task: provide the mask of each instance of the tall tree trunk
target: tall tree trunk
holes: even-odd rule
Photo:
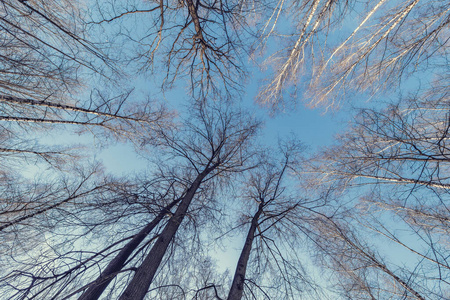
[[[250,255],[251,250],[253,241],[255,236],[255,232],[258,225],[258,220],[263,210],[264,203],[260,203],[258,210],[255,214],[252,219],[250,228],[248,232],[246,240],[237,264],[236,270],[227,300],[241,300],[243,293],[244,283],[247,266]]]
[[[108,285],[122,268],[125,262],[134,251],[145,238],[159,223],[164,217],[181,199],[176,199],[162,209],[152,222],[147,225],[128,242],[108,265],[91,286],[80,296],[79,300],[97,300],[101,295]]]
[[[175,213],[169,220],[166,226],[160,235],[147,256],[128,285],[124,292],[118,300],[142,300],[145,296],[169,244],[183,220],[190,204],[194,196],[202,181],[205,177],[214,167],[211,167],[199,174],[188,190],[185,196],[182,200]]]

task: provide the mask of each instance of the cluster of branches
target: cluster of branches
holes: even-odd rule
[[[414,0],[400,3],[392,0],[368,1],[335,1],[331,0],[283,1],[162,1],[155,3],[138,1],[98,1],[90,24],[117,29],[113,32],[123,38],[110,38],[132,47],[130,59],[138,62],[142,71],[155,68],[159,74],[166,73],[161,77],[163,90],[173,85],[179,77],[188,77],[191,93],[196,99],[205,100],[212,94],[231,95],[235,96],[245,92],[244,85],[248,60],[261,62],[272,71],[262,77],[267,83],[260,88],[257,101],[273,110],[283,109],[287,92],[292,85],[301,87],[302,95],[311,99],[311,105],[334,106],[351,97],[354,91],[375,93],[385,88],[399,87],[402,78],[406,79],[413,74],[423,73],[446,74],[448,70],[448,42],[449,6],[446,1]]]
[[[182,0],[180,1],[159,1],[155,2],[131,1],[120,3],[113,1],[100,1],[93,11],[93,17],[89,24],[109,28],[115,28],[113,40],[118,40],[126,45],[132,45],[130,60],[137,62],[141,71],[156,70],[155,75],[162,74],[162,90],[172,87],[179,77],[188,79],[191,94],[196,100],[204,101],[210,97],[221,95],[227,98],[242,89],[245,78],[243,62],[245,50],[248,46],[245,40],[248,35],[245,14],[246,10],[245,5],[237,1],[202,1]]]
[[[72,196],[53,205],[46,203],[47,209],[38,207],[38,202],[32,209],[37,212],[31,216],[17,218],[5,225],[20,224],[29,219],[34,218],[35,223],[37,214],[45,214],[46,218],[54,220],[56,209],[66,211],[67,215],[55,227],[52,234],[45,237],[48,241],[38,257],[31,257],[14,255],[14,260],[21,262],[22,267],[13,266],[8,274],[2,278],[3,296],[8,297],[46,298],[68,297],[82,293],[81,299],[97,299],[114,279],[114,286],[126,287],[121,297],[134,299],[143,298],[164,256],[185,216],[196,214],[196,209],[190,212],[191,203],[196,195],[199,209],[206,204],[208,192],[217,180],[247,167],[248,153],[245,148],[249,140],[255,133],[259,125],[250,118],[246,118],[236,111],[200,108],[180,130],[160,131],[158,144],[164,156],[168,157],[175,165],[165,167],[158,162],[159,171],[152,176],[156,179],[141,184],[119,183],[107,183],[102,187],[96,185],[95,191],[90,189],[83,194],[72,192],[78,196],[84,198],[79,206],[73,206],[76,197]],[[102,231],[101,243],[92,243],[91,250],[75,250],[76,241],[97,238]],[[117,288],[112,287],[110,292],[117,296]],[[102,272],[96,275],[98,269]],[[128,284],[129,277],[133,278]]]
[[[0,24],[3,35],[0,57],[0,137],[2,145],[0,149],[0,163],[4,172],[15,163],[40,160],[59,168],[67,162],[73,161],[76,155],[66,147],[46,147],[37,142],[35,137],[41,134],[42,130],[74,128],[74,131],[90,131],[104,140],[111,135],[114,139],[128,139],[138,144],[142,142],[141,133],[151,136],[150,132],[165,126],[165,120],[171,115],[165,107],[147,98],[140,100],[133,99],[132,90],[123,89],[116,93],[106,92],[98,87],[92,87],[92,92],[86,91],[85,87],[91,88],[87,81],[96,81],[95,76],[106,77],[106,74],[115,72],[112,60],[107,57],[94,42],[89,41],[84,19],[84,8],[69,1],[50,2],[46,1],[2,1],[0,8]],[[108,84],[110,89],[117,81]]]
[[[327,244],[327,248],[333,261],[332,266],[340,275],[344,274],[343,289],[354,298],[368,297],[373,299],[402,296],[418,299],[447,297],[449,288],[449,249],[447,239],[449,233],[448,194],[449,189],[448,174],[449,163],[448,132],[449,128],[448,85],[442,86],[443,81],[437,81],[430,90],[410,97],[384,109],[361,109],[353,125],[346,134],[341,136],[338,144],[327,150],[318,158],[320,163],[312,171],[321,178],[321,184],[333,185],[340,192],[347,191],[359,200],[350,202],[354,207],[347,207],[345,223],[332,225],[340,241]],[[377,247],[366,242],[369,236],[377,238],[403,254],[404,259],[393,256],[381,247]],[[336,252],[345,253],[345,259],[336,260]],[[385,259],[379,252],[384,253]]]
[[[308,268],[305,244],[309,244],[319,264],[331,269],[337,295],[359,299],[449,297],[448,207],[449,173],[448,158],[449,104],[447,49],[450,5],[445,1],[369,2],[316,0],[286,2],[256,1],[235,2],[223,1],[97,2],[87,22],[86,9],[71,2],[7,0],[0,4],[0,24],[3,35],[0,53],[0,197],[0,230],[1,250],[0,297],[8,299],[97,299],[101,297],[138,300],[146,297],[180,299],[244,299],[324,297]],[[232,107],[227,101],[243,88],[245,56],[257,40],[264,46],[273,38],[287,39],[287,47],[270,56],[275,65],[272,79],[259,95],[259,102],[278,109],[288,82],[296,81],[303,68],[311,67],[309,86],[314,104],[331,103],[351,90],[364,91],[399,85],[401,76],[420,72],[442,75],[428,90],[384,108],[361,109],[348,133],[340,136],[338,144],[318,155],[308,170],[316,177],[306,183],[300,157],[303,148],[295,141],[281,145],[277,151],[257,149],[254,142],[261,124],[248,114]],[[106,44],[90,42],[87,31],[98,26],[122,34],[118,41],[133,45],[133,61],[141,62],[141,70],[164,66],[163,90],[175,83],[178,77],[188,77],[194,101],[185,119],[175,126],[172,113],[155,101],[134,99],[132,92],[121,87],[116,96],[96,89],[86,91],[82,85],[98,76],[109,82],[108,87],[119,84],[106,75],[117,71],[111,59],[100,50]],[[90,131],[103,139],[109,136],[149,148],[155,168],[130,180],[105,176],[98,167],[89,169],[74,163],[79,154],[75,149],[38,146],[27,134],[59,127]],[[215,243],[203,236],[243,229],[245,241],[232,277],[215,271],[215,263],[208,257],[208,246]],[[31,182],[10,171],[18,160],[23,166],[38,159],[58,169],[68,165],[71,174],[52,173],[50,177]],[[348,21],[354,9],[362,14],[355,27],[341,40],[330,39],[333,27]],[[404,263],[370,242],[370,236],[385,240],[408,257]],[[227,228],[222,221],[231,210],[230,194],[240,203],[239,220]],[[259,18],[253,24],[247,19],[248,14]],[[297,187],[298,179],[307,189]],[[294,18],[295,26],[285,25]],[[291,34],[281,35],[287,27]]]
[[[215,104],[192,107],[191,113],[177,130],[162,130],[158,133],[153,151],[158,153],[155,171],[133,180],[90,181],[88,176],[78,176],[86,179],[77,186],[66,184],[64,189],[71,193],[68,197],[55,196],[55,201],[29,208],[36,213],[17,217],[5,225],[24,226],[31,223],[37,228],[49,228],[40,234],[39,248],[15,253],[8,259],[10,266],[0,280],[1,296],[12,298],[98,299],[105,296],[120,299],[143,299],[148,295],[157,298],[184,299],[189,296],[198,299],[222,298],[228,293],[228,299],[271,297],[285,296],[294,299],[308,293],[316,297],[321,293],[306,269],[305,259],[295,248],[302,249],[301,229],[309,228],[314,217],[309,210],[319,210],[324,204],[323,199],[311,200],[300,196],[290,186],[304,146],[293,140],[280,145],[280,157],[272,150],[263,151],[252,145],[261,124],[247,114],[226,105]],[[207,245],[212,243],[210,239],[204,240],[202,234],[214,232],[227,232],[248,227],[233,279],[214,271],[215,266],[208,257]],[[225,229],[222,219],[230,207],[226,202],[231,200],[227,192],[236,189],[232,196],[244,204],[238,224]],[[19,235],[16,243],[30,244]],[[186,279],[182,272],[193,274],[195,281],[189,275]],[[220,239],[227,240],[227,233]]]
[[[273,69],[273,76],[269,78],[268,83],[260,91],[257,101],[274,109],[282,108],[283,95],[290,84],[299,85],[309,91],[303,95],[310,97],[312,106],[322,105],[333,106],[353,96],[355,91],[375,93],[386,87],[390,88],[399,87],[402,78],[406,79],[410,74],[448,74],[448,50],[449,46],[448,31],[450,19],[450,7],[447,1],[389,1],[385,0],[375,1],[354,1],[312,0],[308,1],[278,2],[276,10],[267,20],[266,26],[261,36],[263,44],[267,42],[269,37],[281,35],[276,29],[279,22],[281,30],[287,27],[279,20],[286,10],[293,10],[293,26],[288,26],[289,34],[283,35],[288,43],[287,47],[273,54],[267,62]]]
[[[1,61],[1,93],[6,94],[41,100],[51,96],[57,98],[77,87],[79,83],[78,72],[82,66],[97,71],[85,54],[87,52],[107,62],[107,59],[92,43],[86,40],[81,17],[81,8],[69,1],[50,2],[46,1],[2,1],[0,9],[0,24],[3,35],[2,40]]]

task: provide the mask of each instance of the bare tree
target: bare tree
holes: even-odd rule
[[[187,160],[189,166],[193,170],[189,172],[194,176],[183,198],[177,208],[139,268],[119,299],[143,299],[152,281],[170,242],[177,231],[185,216],[197,191],[204,182],[216,177],[248,168],[245,161],[253,154],[246,152],[245,148],[251,138],[255,133],[259,125],[251,119],[227,107],[218,107],[202,106],[196,109],[194,116],[197,123],[188,122],[184,138],[177,138],[177,134],[163,134],[163,142],[178,156]]]
[[[122,91],[115,95],[108,95],[94,88],[90,94],[86,93],[84,85],[90,80],[94,80],[90,73],[105,77],[108,69],[113,70],[112,62],[88,36],[84,20],[86,8],[68,1],[51,2],[47,1],[14,1],[2,1],[0,8],[0,25],[4,34],[0,56],[1,67],[0,76],[0,138],[2,143],[0,158],[5,176],[9,181],[16,177],[11,172],[11,166],[38,161],[44,161],[57,168],[62,168],[65,163],[73,162],[79,155],[79,149],[75,150],[73,145],[66,147],[48,147],[38,142],[42,130],[58,128],[62,130],[64,125],[71,125],[78,130],[87,130],[103,137],[112,136],[118,139],[131,139],[139,145],[140,134],[164,127],[159,121],[168,116],[168,111],[160,105],[146,99],[138,102],[129,98],[131,91]]]
[[[97,181],[87,178],[76,188],[68,181],[59,193],[56,186],[50,186],[46,194],[42,194],[42,200],[48,201],[34,207],[29,204],[28,214],[9,223],[1,233],[2,238],[15,237],[7,243],[14,243],[22,247],[12,247],[7,251],[8,255],[2,258],[6,261],[11,260],[10,266],[1,275],[0,283],[2,296],[9,298],[27,297],[31,299],[46,297],[69,298],[91,286],[110,281],[123,271],[123,267],[135,258],[155,236],[150,236],[149,241],[142,242],[153,230],[156,235],[160,228],[155,228],[161,220],[161,215],[171,214],[164,207],[168,209],[175,204],[176,200],[170,203],[170,199],[177,196],[178,188],[174,186],[173,180],[159,177],[149,181],[106,179],[98,176]],[[44,239],[38,242],[34,239],[30,239],[27,228],[31,228],[33,233]],[[105,268],[99,280],[95,281],[96,271]],[[71,193],[69,197],[63,198],[64,192]],[[54,204],[50,202],[54,196]],[[154,217],[154,221],[146,223]]]
[[[86,32],[83,26],[82,8],[69,1],[50,2],[46,1],[2,1],[1,10],[0,25],[4,34],[2,41],[1,61],[2,65],[0,90],[2,95],[7,95],[38,100],[44,100],[48,98],[59,99],[68,92],[74,92],[79,86],[78,70],[83,67],[97,71],[89,60],[89,53],[107,63],[107,58],[90,42],[86,38]]]
[[[51,179],[42,180],[31,183],[27,180],[19,181],[16,177],[11,181],[9,186],[2,194],[4,201],[0,215],[1,223],[0,239],[2,240],[2,260],[5,264],[0,275],[1,296],[9,298],[21,295],[27,295],[35,285],[38,285],[45,280],[45,276],[39,278],[32,275],[34,271],[45,270],[45,259],[50,255],[49,242],[50,237],[61,218],[68,217],[70,213],[75,213],[84,205],[87,198],[99,197],[107,185],[98,181],[101,176],[101,172],[98,168],[91,170],[83,170],[79,167],[78,171],[72,168],[73,176],[58,176],[52,172]],[[34,264],[35,255],[42,255],[39,259],[43,264]],[[2,179],[2,184],[6,183]]]
[[[350,129],[348,133],[339,137],[339,145],[326,152],[328,163],[327,172],[323,172],[325,181],[327,176],[342,175],[343,179],[359,179],[369,182],[376,182],[404,186],[413,185],[414,189],[424,188],[448,190],[447,178],[445,174],[447,150],[446,144],[448,127],[448,117],[446,89],[440,91],[437,86],[430,91],[403,101],[403,103],[391,106],[384,110],[370,109],[361,109],[355,120],[355,126]]]
[[[359,198],[357,202],[351,201],[350,213],[346,213],[346,222],[352,224],[348,234],[343,231],[342,236],[348,253],[350,249],[362,256],[350,258],[347,263],[354,267],[348,267],[356,274],[353,280],[364,282],[366,289],[397,295],[399,288],[411,297],[421,299],[427,296],[437,298],[447,297],[449,270],[448,243],[445,237],[448,233],[448,208],[447,204],[449,186],[447,173],[448,167],[448,149],[447,145],[448,121],[448,90],[438,82],[433,89],[422,94],[416,95],[386,109],[362,109],[356,119],[356,123],[346,134],[341,136],[338,144],[324,152],[315,174],[320,174],[322,184],[334,184],[339,189]],[[379,251],[389,257],[390,253],[381,247],[371,248],[359,241],[373,238],[381,239],[392,248],[407,254],[404,262],[401,257],[393,257],[385,263],[375,251]],[[393,285],[385,285],[374,279],[378,276],[388,276]],[[371,271],[373,267],[385,275],[375,275]],[[359,261],[366,261],[365,266],[355,267]],[[364,276],[354,271],[359,268],[362,272],[366,272]],[[390,263],[395,267],[387,267]]]
[[[7,155],[6,161],[14,157],[36,157],[56,165],[69,157],[64,149],[46,149],[42,146],[34,145],[30,137],[24,135],[50,128],[61,128],[66,125],[92,132],[103,137],[112,136],[118,139],[132,139],[139,144],[140,133],[155,130],[165,122],[157,123],[168,116],[168,111],[161,105],[147,99],[138,100],[130,99],[133,90],[121,86],[119,92],[107,94],[92,84],[97,81],[95,76],[104,78],[107,84],[103,83],[106,90],[114,91],[119,82],[106,74],[115,72],[113,62],[100,50],[100,44],[91,41],[85,23],[86,7],[67,1],[52,2],[46,1],[11,1],[2,1],[0,8],[0,27],[4,33],[0,55],[0,125],[2,145],[1,155]]]
[[[220,194],[242,175],[247,185],[240,191],[250,207],[239,227],[248,226],[244,243],[227,299],[282,297],[294,298],[304,293],[319,294],[305,267],[299,245],[302,241],[314,246],[317,256],[335,274],[341,296],[359,298],[403,298],[447,297],[450,276],[448,240],[449,227],[448,202],[449,181],[448,154],[449,108],[448,97],[448,35],[450,7],[446,1],[334,1],[330,0],[282,1],[98,1],[92,6],[67,1],[9,0],[0,3],[0,28],[4,34],[0,51],[0,237],[8,266],[0,275],[0,296],[6,298],[63,298],[97,299],[104,297],[136,300],[155,295],[161,298],[220,298],[226,288],[226,275],[215,274],[201,235],[214,227],[229,230],[217,221],[226,211],[226,196]],[[252,141],[261,125],[248,114],[231,107],[228,101],[243,90],[249,49],[265,48],[274,52],[267,61],[275,68],[266,87],[260,92],[258,101],[276,110],[283,105],[282,97],[290,83],[304,85],[313,105],[338,103],[348,91],[376,92],[385,87],[401,85],[401,79],[420,72],[436,80],[428,90],[383,109],[362,109],[348,133],[341,136],[338,144],[319,155],[309,171],[319,177],[308,182],[312,194],[319,184],[328,192],[311,198],[308,191],[295,187],[289,173],[299,147],[284,148],[282,163],[270,155],[255,164]],[[52,147],[39,144],[36,132],[69,128],[92,133],[102,140],[131,141],[142,151],[146,145],[156,161],[155,169],[131,179],[109,178],[99,171],[82,171],[79,151],[71,146]],[[164,92],[182,77],[187,79],[195,102],[177,127],[173,115],[161,102],[136,98],[133,90],[116,77],[121,67],[160,75]],[[36,161],[52,168],[46,175],[32,183],[14,172]],[[376,236],[412,258],[401,262],[370,241]],[[196,251],[196,267],[184,261],[183,249]],[[196,276],[183,280],[176,276],[184,270]],[[334,30],[343,24],[342,35],[335,38]],[[327,193],[344,200],[330,203]],[[120,35],[109,42],[107,33]]]
[[[82,79],[91,77],[79,77],[83,72],[102,73],[101,67],[93,63],[96,58],[109,65],[110,61],[85,36],[81,9],[67,2],[56,3],[54,7],[43,1],[8,1],[2,3],[3,13],[0,21],[7,38],[3,41],[4,83],[0,88],[0,104],[2,128],[4,162],[10,163],[12,155],[27,159],[34,156],[58,166],[65,154],[70,155],[70,151],[29,145],[30,140],[20,137],[25,130],[29,132],[66,125],[89,130],[96,134],[111,135],[118,139],[130,139],[140,145],[156,141],[186,161],[182,174],[174,180],[161,181],[186,187],[177,198],[170,185],[162,196],[153,194],[135,198],[127,188],[121,193],[118,182],[88,184],[90,176],[83,177],[81,184],[49,185],[36,186],[36,194],[27,198],[24,191],[17,189],[8,191],[8,202],[2,214],[2,234],[13,228],[17,234],[21,227],[30,224],[41,230],[40,255],[11,255],[11,259],[17,261],[0,280],[4,297],[52,298],[66,297],[67,291],[77,285],[82,287],[70,294],[74,295],[88,288],[87,293],[96,288],[93,295],[98,298],[108,284],[119,273],[125,273],[133,269],[124,270],[124,266],[146,250],[154,241],[145,241],[151,231],[157,232],[165,216],[172,215],[171,208],[180,202],[180,206],[168,222],[167,228],[182,220],[200,184],[246,167],[245,146],[258,127],[257,121],[245,120],[240,125],[241,114],[235,111],[201,107],[197,109],[197,119],[200,124],[187,124],[183,137],[160,121],[170,115],[164,107],[151,101],[135,101],[129,105],[131,92],[123,91],[115,96],[107,96],[95,90],[84,99],[72,96],[81,92]],[[200,73],[200,84],[212,85],[211,73],[234,69],[222,66],[232,64],[228,52],[234,51],[231,42],[215,44],[215,40],[202,27],[199,8],[189,3],[190,23],[196,24],[194,37],[184,38],[179,51],[183,53],[185,44],[193,43],[187,55],[195,58],[190,68],[195,69],[192,79]],[[88,250],[76,250],[76,244],[86,240],[102,228],[115,227],[122,228],[122,220],[144,224],[143,229],[131,226],[132,235],[120,234],[121,238],[95,252]],[[213,24],[222,17],[224,6],[213,4],[202,7],[213,15],[208,23]],[[231,74],[218,74],[225,82],[236,83]],[[141,220],[139,215],[151,213],[154,221]],[[103,269],[97,280],[92,281],[95,268]],[[18,242],[27,244],[27,240],[19,235]],[[14,179],[5,176],[5,185]],[[186,63],[183,58],[176,68]],[[180,224],[176,224],[172,237]],[[222,64],[219,69],[215,63]]]
[[[193,107],[191,116],[179,129],[171,131],[162,130],[157,141],[160,156],[169,158],[170,164],[165,167],[159,159],[156,163],[157,171],[146,180],[112,180],[87,184],[93,188],[84,193],[80,191],[72,192],[73,196],[57,197],[53,203],[48,202],[22,217],[17,217],[14,222],[19,225],[28,221],[38,230],[48,222],[52,224],[46,232],[40,255],[28,257],[26,250],[22,255],[13,255],[16,262],[11,265],[8,272],[0,280],[2,294],[6,297],[26,297],[31,298],[53,297],[69,298],[82,293],[81,299],[98,299],[107,289],[111,296],[117,296],[124,287],[133,285],[129,275],[135,273],[134,278],[142,278],[140,272],[152,257],[151,253],[160,250],[155,265],[161,264],[165,253],[186,215],[195,220],[195,227],[202,223],[200,215],[209,210],[207,203],[218,188],[231,175],[251,167],[250,158],[253,152],[248,149],[251,140],[259,128],[259,123],[246,114],[217,103],[207,107]],[[199,290],[206,286],[197,286],[198,296],[205,294]],[[49,195],[42,195],[43,202],[49,200]],[[19,238],[20,243],[27,245],[27,240]],[[44,222],[39,221],[39,216],[45,217]],[[79,243],[88,244],[79,249]],[[194,293],[191,287],[186,289],[190,293]],[[156,267],[150,281],[155,277]],[[173,256],[167,254],[166,261]],[[11,220],[6,226],[13,226]],[[142,294],[147,293],[147,287]],[[56,191],[52,188],[49,193]]]
[[[215,94],[229,96],[242,89],[242,81],[245,74],[242,59],[245,49],[249,47],[245,40],[247,27],[242,5],[236,2],[220,1],[200,1],[184,0],[182,1],[159,1],[155,3],[146,2],[128,1],[119,5],[115,2],[99,3],[90,24],[109,26],[114,28],[117,23],[117,34],[128,43],[136,46],[129,51],[134,52],[132,60],[138,62],[142,71],[163,69],[165,74],[162,85],[163,90],[173,85],[179,77],[187,78],[193,97],[202,101]],[[138,26],[141,30],[133,30]]]
[[[315,254],[320,258],[321,263],[327,266],[335,272],[333,284],[335,284],[334,290],[346,298],[357,299],[378,299],[390,297],[409,299],[425,299],[425,294],[421,294],[417,289],[421,291],[419,286],[413,281],[410,275],[406,274],[394,264],[385,261],[375,249],[374,245],[367,244],[361,241],[358,236],[358,230],[342,222],[338,222],[336,216],[332,218],[321,213],[317,213],[314,223],[314,234],[310,235],[315,241],[316,250]],[[437,296],[438,295],[426,293],[426,297]]]
[[[256,190],[250,192],[251,198],[258,203],[258,208],[250,220],[250,227],[248,231],[244,246],[241,252],[237,265],[230,290],[228,295],[228,299],[234,299],[238,300],[242,298],[244,287],[246,271],[254,238],[257,236],[257,229],[261,230],[261,226],[264,221],[271,220],[273,216],[268,216],[263,220],[259,220],[268,214],[264,212],[267,206],[278,200],[285,189],[280,184],[289,162],[289,157],[286,155],[286,159],[279,172],[274,166],[266,168],[261,168],[264,170],[260,173],[255,173],[250,184],[251,188]],[[278,217],[282,217],[281,213]]]
[[[423,1],[415,0],[398,3],[394,1],[330,1],[313,0],[309,1],[278,2],[276,9],[267,20],[262,36],[262,42],[266,43],[270,35],[281,36],[276,30],[278,22],[280,30],[288,28],[290,35],[286,34],[289,45],[271,56],[269,62],[274,68],[273,75],[267,85],[262,88],[258,97],[259,102],[275,109],[282,103],[283,94],[290,83],[307,87],[312,106],[319,105],[332,106],[351,95],[350,91],[370,92],[374,93],[385,87],[397,87],[401,83],[400,78],[419,72],[423,73],[446,74],[448,70],[448,44],[449,6],[446,1]],[[296,26],[284,27],[282,21],[286,15]],[[351,24],[346,21],[350,18],[355,21]],[[336,31],[340,31],[340,37],[336,38]],[[309,78],[304,84],[302,78]],[[287,12],[293,8],[294,13]]]
[[[277,151],[269,150],[261,159],[261,163],[257,168],[250,170],[243,180],[244,185],[241,197],[253,207],[252,212],[246,219],[245,225],[249,224],[244,244],[239,257],[227,299],[266,299],[282,297],[289,299],[296,299],[302,295],[309,294],[316,298],[319,294],[316,285],[308,274],[305,268],[307,258],[302,258],[298,256],[302,247],[297,241],[304,239],[302,230],[296,230],[305,226],[303,218],[307,219],[308,212],[306,208],[318,205],[320,201],[307,199],[304,195],[299,195],[291,185],[295,172],[300,165],[301,155],[304,148],[298,141],[291,140],[280,145]]]
[[[161,209],[161,210],[150,223],[149,223],[128,241],[122,248],[116,256],[112,259],[94,282],[89,284],[89,288],[80,296],[79,300],[98,299],[111,281],[112,281],[117,273],[121,271],[125,263],[142,242],[155,228],[163,219],[166,215],[170,214],[173,207],[180,202],[182,198],[177,198]],[[165,194],[163,198],[168,197]]]
[[[254,42],[259,37],[261,48],[274,38],[287,40],[287,47],[283,49],[275,47],[276,52],[269,56],[269,64],[274,66],[273,75],[258,97],[261,103],[276,108],[289,82],[301,82],[298,76],[307,69],[313,70],[306,73],[312,104],[332,105],[336,99],[342,99],[347,90],[376,91],[383,87],[399,85],[398,76],[407,76],[418,71],[445,74],[448,67],[446,61],[448,40],[446,33],[449,17],[448,4],[444,1],[435,2],[414,0],[403,3],[384,0],[374,2],[334,1],[275,1],[215,2],[186,0],[170,2],[146,3],[134,1],[118,2],[98,1],[95,6],[84,9],[91,11],[91,21],[87,22],[91,27],[105,26],[105,32],[117,29],[120,43],[126,42],[124,54],[136,53],[133,58],[139,61],[143,69],[164,67],[166,71],[163,87],[171,86],[178,77],[188,77],[193,94],[198,99],[206,99],[209,92],[229,95],[241,89],[245,73],[245,61]],[[11,34],[11,45],[17,44],[19,49],[48,49],[49,56],[46,52],[30,51],[38,57],[34,61],[57,65],[52,58],[60,59],[65,65],[96,70],[96,66],[87,59],[89,55],[96,59],[109,64],[108,57],[98,50],[104,41],[97,43],[89,42],[86,37],[85,16],[82,9],[65,2],[51,10],[42,2],[9,1],[3,6],[8,15],[4,18],[5,26]],[[60,33],[57,41],[69,45],[64,48],[47,42],[41,36],[53,31]],[[334,30],[340,30],[343,36],[336,39]],[[34,95],[25,94],[21,98],[37,99]],[[70,15],[69,22],[62,18],[63,14]],[[353,28],[341,30],[337,28],[345,25]],[[357,20],[349,26],[347,19]],[[253,16],[255,21],[246,20],[249,15]],[[40,66],[34,70],[45,70],[45,66]],[[35,35],[36,29],[43,32]],[[17,22],[22,18],[28,22]],[[284,26],[288,22],[294,26]]]
[[[63,206],[87,195],[92,194],[103,187],[101,185],[90,187],[86,189],[85,186],[98,171],[94,169],[87,174],[80,172],[77,174],[82,181],[72,187],[66,179],[62,178],[58,178],[54,184],[42,183],[37,183],[31,184],[25,180],[22,182],[17,179],[2,178],[2,183],[4,190],[2,194],[2,199],[4,200],[0,214],[2,217],[0,221],[0,232],[6,230],[11,227],[22,226],[25,224],[34,224],[28,220],[47,214],[51,210]],[[13,186],[19,184],[19,187]]]

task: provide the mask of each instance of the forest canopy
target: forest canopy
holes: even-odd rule
[[[0,5],[0,299],[231,299],[450,299],[450,211],[448,207],[450,186],[450,150],[449,146],[450,108],[450,5],[449,1],[408,0],[347,1],[325,0],[257,1],[191,0],[101,0],[91,1],[3,0]],[[318,112],[330,120],[338,114],[344,123],[328,129],[323,123],[306,128],[318,137],[321,129],[334,130],[338,133],[324,144],[305,143],[299,125],[287,121]],[[106,159],[103,150],[121,146],[115,159]],[[118,164],[126,165],[122,173],[110,171]]]

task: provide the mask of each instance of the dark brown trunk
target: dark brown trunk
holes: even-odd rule
[[[145,238],[159,223],[170,210],[174,206],[181,200],[177,199],[172,202],[163,209],[161,211],[155,218],[155,219],[146,226],[129,241],[120,251],[117,255],[108,265],[92,285],[80,296],[79,300],[97,300],[109,284],[123,267],[125,262],[134,251]]]
[[[175,213],[170,219],[145,259],[121,296],[118,300],[142,300],[145,296],[153,279],[153,278],[172,239],[180,225],[196,192],[202,181],[211,170],[206,170],[197,176],[197,177],[190,187],[185,196],[182,200]]]
[[[245,276],[248,262],[249,259],[253,241],[255,236],[255,232],[258,225],[258,220],[263,210],[263,203],[261,203],[258,210],[252,219],[250,228],[247,235],[246,240],[237,264],[235,273],[231,287],[229,293],[227,300],[241,300],[243,293]]]

